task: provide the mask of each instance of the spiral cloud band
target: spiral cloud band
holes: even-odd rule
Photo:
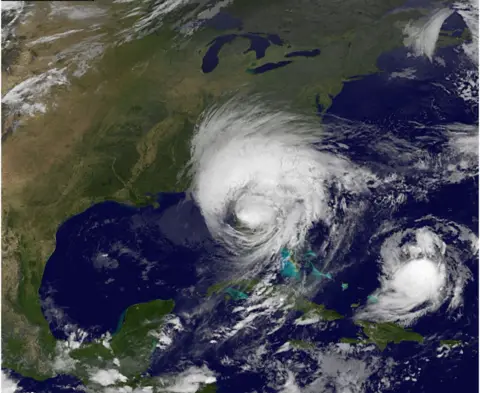
[[[463,262],[476,253],[476,237],[463,227],[442,226],[438,225],[435,232],[433,228],[426,226],[414,230],[409,229],[395,233],[383,243],[381,250],[381,264],[380,288],[370,296],[368,304],[356,314],[356,318],[361,319],[396,322],[405,325],[410,325],[420,317],[438,310],[443,304],[448,303],[448,310],[452,310],[461,305],[463,289],[466,283],[471,277],[471,272]],[[443,235],[451,239],[453,234],[459,237],[448,245],[442,239]],[[470,239],[471,244],[461,244]]]
[[[212,235],[223,244],[232,255],[245,261],[269,260],[284,247],[294,249],[303,245],[312,226],[320,220],[328,226],[333,217],[332,199],[328,185],[335,183],[338,190],[363,191],[365,182],[347,159],[319,151],[315,146],[321,139],[319,123],[310,123],[297,115],[282,111],[274,111],[254,100],[232,99],[222,106],[213,108],[206,113],[196,130],[191,146],[191,159],[189,166],[192,182],[191,191],[200,208]]]

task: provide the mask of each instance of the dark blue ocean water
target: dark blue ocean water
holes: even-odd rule
[[[122,312],[128,307],[136,303],[145,302],[156,298],[181,300],[182,295],[198,283],[197,272],[203,258],[212,250],[213,244],[199,210],[191,200],[185,200],[185,194],[165,194],[159,195],[160,207],[136,208],[113,202],[105,202],[97,204],[62,224],[56,235],[56,247],[45,268],[40,294],[52,332],[59,339],[66,339],[69,333],[64,330],[65,323],[71,323],[97,337],[107,331],[113,333],[116,329]],[[65,310],[66,319],[53,317],[56,309]]]
[[[411,132],[418,132],[412,125],[417,122],[425,126],[439,125],[457,122],[472,124],[476,123],[478,116],[478,105],[469,105],[461,98],[450,92],[456,91],[453,80],[449,80],[453,71],[467,62],[458,47],[437,49],[436,54],[446,63],[432,62],[422,57],[408,57],[408,51],[403,48],[381,55],[378,60],[377,65],[381,72],[348,81],[344,85],[341,93],[336,96],[332,105],[328,110],[326,114],[344,117],[350,120],[357,120],[378,126],[411,138],[416,135],[405,134]],[[401,72],[408,68],[415,69],[414,79],[392,77],[392,73]],[[422,130],[422,133],[429,132],[428,128]],[[330,117],[326,116],[325,122],[329,121]]]
[[[46,266],[39,294],[53,334],[59,339],[65,339],[70,331],[65,331],[65,322],[71,323],[97,337],[106,332],[115,332],[126,308],[136,303],[157,299],[176,299],[176,312],[193,307],[199,302],[206,288],[216,280],[215,271],[211,256],[218,247],[211,239],[198,207],[182,193],[160,193],[158,208],[151,207],[136,208],[112,202],[100,203],[69,219],[58,229],[55,249]],[[384,131],[434,153],[441,152],[447,138],[435,126],[456,122],[474,124],[478,123],[478,106],[447,92],[454,90],[453,81],[447,79],[454,69],[465,68],[466,60],[458,47],[438,49],[437,54],[444,60],[444,64],[407,56],[407,50],[399,49],[383,55],[378,60],[379,73],[350,79],[328,108],[317,107],[324,125],[334,124],[339,117],[375,126],[377,134]],[[313,300],[339,312],[348,317],[335,323],[335,328],[320,332],[308,326],[300,328],[287,324],[268,340],[272,346],[279,345],[289,339],[308,337],[322,343],[336,342],[342,337],[354,337],[358,331],[348,318],[352,314],[350,305],[360,301],[378,287],[378,244],[369,244],[369,240],[384,220],[405,219],[406,223],[415,226],[415,221],[430,214],[462,224],[478,235],[478,176],[431,191],[428,202],[410,200],[395,212],[377,210],[374,205],[366,214],[358,232],[340,264],[354,263],[347,269],[338,271],[333,280],[323,287]],[[188,360],[200,366],[204,361],[217,374],[220,393],[244,393],[255,389],[260,390],[267,385],[267,376],[256,373],[241,372],[221,364],[219,360],[225,356],[235,357],[239,350],[253,350],[264,339],[262,330],[249,336],[251,342],[245,342],[240,335],[226,345],[202,351],[194,350],[197,344],[193,335],[186,334],[179,337],[181,344],[165,356],[155,356],[149,371],[153,375],[176,370],[179,361]],[[477,391],[478,355],[476,342],[465,347],[463,357],[435,358],[423,364],[416,384],[404,380],[392,389],[396,392],[428,392]],[[466,286],[464,316],[458,320],[446,318],[444,309],[423,318],[414,326],[414,330],[428,337],[437,333],[478,337],[478,287],[476,279]],[[246,51],[255,51],[257,58],[263,58],[270,45],[284,45],[279,36],[254,33],[223,35],[212,41],[203,60],[202,69],[206,73],[214,71],[219,62],[219,50],[237,37],[250,39],[251,47]],[[368,143],[379,135],[346,134],[335,137],[351,147],[348,154],[354,162],[374,166],[378,153]],[[15,374],[23,390],[48,393],[73,391],[80,383],[74,378],[63,375],[41,383]],[[434,352],[433,344],[402,343],[388,346],[384,353],[398,361],[418,359],[425,354],[425,346]],[[204,323],[220,324],[227,319],[236,303],[222,303],[210,314],[191,322],[190,330]],[[392,77],[392,72],[403,72],[407,67],[415,70],[415,79]],[[318,55],[320,50],[286,53],[287,58]],[[474,259],[465,262],[477,279],[478,275],[478,262]],[[458,17],[451,17],[446,26],[453,30],[460,30]],[[349,282],[349,289],[342,290],[340,282]],[[422,129],[412,127],[412,122],[421,123]]]

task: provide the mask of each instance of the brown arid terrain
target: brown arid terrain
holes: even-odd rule
[[[55,247],[55,233],[61,223],[99,201],[113,200],[135,205],[152,204],[148,193],[185,190],[189,179],[178,179],[178,174],[190,157],[189,141],[199,116],[212,102],[225,99],[233,92],[267,93],[305,113],[315,114],[315,94],[321,90],[319,100],[325,109],[349,77],[376,72],[375,59],[384,51],[403,45],[400,26],[396,31],[392,26],[418,16],[419,12],[406,10],[385,16],[385,11],[403,2],[389,1],[358,1],[358,7],[337,5],[329,7],[267,1],[260,8],[255,1],[235,2],[231,10],[242,17],[245,31],[276,30],[291,45],[291,49],[322,48],[321,56],[301,60],[260,78],[244,71],[257,60],[252,52],[243,54],[249,43],[238,40],[222,49],[220,66],[212,74],[202,74],[200,66],[208,43],[221,33],[207,26],[191,35],[174,32],[178,22],[196,10],[190,6],[159,17],[157,26],[145,28],[140,15],[149,8],[144,1],[137,12],[131,3],[93,2],[33,2],[27,5],[16,25],[9,48],[3,56],[2,71],[2,331],[2,367],[12,368],[25,376],[43,379],[54,375],[58,346],[42,313],[38,293],[45,264]],[[267,54],[268,62],[280,59],[284,48],[270,48]],[[292,23],[300,17],[305,21],[299,29]]]

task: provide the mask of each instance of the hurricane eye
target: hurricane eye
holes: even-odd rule
[[[345,190],[360,193],[366,188],[361,176],[345,185],[341,184],[344,173],[355,173],[356,167],[335,155],[319,150],[318,145],[322,137],[319,124],[308,124],[300,120],[296,115],[237,100],[233,100],[222,107],[213,109],[199,126],[192,140],[192,158],[190,163],[193,175],[193,193],[200,206],[209,228],[214,237],[235,255],[249,255],[246,265],[259,260],[269,261],[284,247],[291,249],[304,248],[310,229],[321,222],[328,222],[336,213],[337,205],[329,203],[330,188],[342,194]]]

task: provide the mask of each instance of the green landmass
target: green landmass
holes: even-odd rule
[[[70,353],[70,357],[76,360],[83,361],[89,360],[89,365],[93,366],[100,367],[104,365],[105,361],[112,361],[115,357],[114,353],[102,343],[98,342],[93,342],[91,343],[82,345],[78,348],[71,351]]]
[[[225,291],[229,288],[234,289],[232,290],[243,292],[247,294],[251,293],[256,285],[261,281],[257,279],[251,279],[249,280],[235,280],[225,281],[214,284],[207,289],[206,296],[209,297],[213,295],[221,293]]]
[[[290,340],[289,342],[291,346],[297,348],[307,350],[311,349],[315,349],[316,347],[313,343],[308,341],[302,340]]]
[[[353,338],[341,338],[340,341],[341,343],[356,344],[361,342],[362,341],[361,339]]]
[[[74,359],[79,361],[74,373],[88,383],[89,367],[96,367],[100,369],[112,368],[114,359],[118,360],[120,364],[118,368],[119,372],[128,378],[133,378],[148,368],[151,356],[158,340],[149,332],[156,331],[161,327],[164,316],[171,312],[175,306],[173,300],[155,300],[150,302],[133,305],[127,309],[122,325],[116,334],[110,339],[110,349],[98,342],[84,344],[77,349],[71,351],[70,356]]]
[[[441,30],[436,44],[438,48],[451,46],[458,45],[471,40],[471,34],[469,29],[465,28],[460,35],[452,35],[456,32],[453,31]]]
[[[367,336],[366,342],[374,343],[380,350],[384,350],[389,342],[398,343],[404,341],[414,341],[422,344],[424,340],[423,336],[417,333],[393,323],[379,323],[364,321],[356,321],[355,323],[362,328],[363,333]]]
[[[244,300],[248,298],[248,296],[246,293],[230,287],[225,290],[226,295],[233,299],[234,300]]]
[[[332,321],[344,318],[343,316],[334,310],[326,309],[324,305],[314,303],[304,299],[298,299],[295,303],[294,309],[299,311],[303,313],[302,319],[305,319],[313,317],[317,317],[323,320],[328,321]]]
[[[157,393],[158,392],[162,392],[162,382],[158,378],[149,376],[144,376],[140,374],[134,375],[136,376],[130,378],[127,382],[123,383],[118,383],[114,386],[118,388],[127,387],[131,388],[134,392],[136,388],[142,391],[142,388],[153,387],[153,392]],[[117,390],[122,391],[122,388]]]
[[[317,94],[324,111],[331,103],[332,98],[342,90],[343,82],[354,76],[377,72],[376,61],[381,53],[404,45],[401,30],[392,29],[393,25],[419,16],[420,12],[408,10],[387,14],[404,0],[384,0],[361,5],[361,12],[347,2],[306,5],[282,1],[256,1],[234,2],[227,10],[244,22],[244,31],[277,31],[283,26],[281,35],[292,48],[321,48],[321,56],[296,61],[285,68],[261,75],[250,75],[244,71],[254,60],[254,53],[242,54],[250,43],[239,40],[221,50],[219,67],[209,75],[200,73],[200,65],[208,44],[219,32],[207,27],[182,41],[174,31],[173,21],[166,20],[162,27],[146,37],[117,46],[113,44],[82,78],[71,78],[68,88],[60,87],[52,90],[52,100],[45,114],[23,119],[16,132],[11,134],[2,145],[2,366],[39,380],[54,376],[55,340],[42,313],[38,294],[45,265],[55,246],[55,232],[63,222],[98,202],[112,200],[135,206],[157,205],[155,198],[145,194],[184,190],[189,182],[188,177],[177,178],[190,156],[189,142],[200,114],[214,102],[220,102],[229,92],[250,93],[267,93],[273,102],[287,102],[300,113],[314,115],[316,111],[315,98]],[[41,56],[30,56],[28,62],[16,68],[28,70],[24,77],[45,72],[37,65],[53,57],[63,49],[59,40],[46,46]],[[47,34],[45,19],[20,24],[18,34],[38,39]],[[330,320],[341,318],[339,314],[322,306],[304,306],[300,309]],[[92,361],[93,353],[108,361],[105,350],[93,345],[76,353],[79,360]],[[124,364],[137,353],[129,352],[121,339],[111,346],[125,355]],[[14,74],[3,74],[4,86],[12,87],[21,81]],[[292,14],[303,22],[299,27],[292,27]],[[23,54],[31,53],[29,48],[23,47],[18,50]],[[141,345],[154,346],[151,337]],[[109,34],[113,31],[110,24],[103,33]],[[112,15],[113,22],[127,24]],[[31,7],[41,7],[43,2],[34,2]]]
[[[217,387],[216,383],[212,383],[210,384],[206,384],[195,393],[216,393],[217,391]]]
[[[453,346],[462,344],[462,341],[460,340],[440,340],[440,345]]]
[[[356,308],[360,306],[360,303],[354,303],[349,307],[354,308]]]

